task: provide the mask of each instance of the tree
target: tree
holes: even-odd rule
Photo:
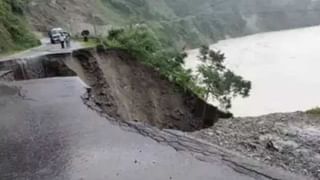
[[[207,102],[211,97],[215,101],[219,102],[221,107],[227,110],[231,108],[232,104],[232,99],[239,96],[248,97],[251,89],[251,82],[244,80],[242,76],[237,75],[228,69],[224,65],[225,55],[219,51],[210,50],[209,46],[202,46],[200,49],[200,54],[199,59],[203,62],[198,68],[198,72],[200,84],[205,91],[204,98]]]

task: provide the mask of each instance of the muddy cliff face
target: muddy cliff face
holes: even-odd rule
[[[54,77],[58,77],[75,76],[76,74],[67,66],[65,62],[66,62],[71,58],[70,54],[54,54],[48,55],[38,57],[26,58],[4,61],[0,62],[0,73],[0,79],[11,80],[20,80],[37,79]]]
[[[74,53],[74,59],[79,62],[85,74],[86,80],[91,88],[91,93],[96,104],[110,115],[117,118],[124,120],[136,121],[148,123],[163,128],[178,129],[186,131],[191,131],[200,129],[211,126],[223,113],[213,106],[208,105],[208,109],[204,119],[202,114],[205,102],[195,96],[191,93],[182,93],[177,90],[176,86],[171,83],[165,78],[161,76],[158,72],[140,63],[125,52],[117,50],[103,50],[97,53],[92,50],[81,50]]]

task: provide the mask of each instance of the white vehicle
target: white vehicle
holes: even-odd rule
[[[51,43],[54,44],[58,42],[60,42],[60,37],[63,36],[64,36],[64,30],[61,28],[54,28],[50,30],[48,34],[50,39]]]

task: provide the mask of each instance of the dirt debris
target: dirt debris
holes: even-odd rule
[[[234,150],[246,156],[273,166],[277,166],[295,173],[311,176],[317,179],[320,179],[320,117],[312,116],[306,114],[302,112],[297,112],[293,113],[283,113],[267,115],[259,117],[235,118],[234,119],[222,120],[216,123],[214,127],[193,133],[192,135],[223,147]]]

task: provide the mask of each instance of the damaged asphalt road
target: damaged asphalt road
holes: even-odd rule
[[[110,123],[95,112],[87,108],[82,102],[80,96],[86,91],[78,78],[57,78],[53,79],[33,80],[13,83],[22,88],[19,90],[24,97],[20,96],[17,88],[10,87],[2,85],[0,89],[1,96],[0,111],[1,116],[0,127],[0,179],[4,180],[21,179],[37,179],[41,180],[60,179],[91,179],[119,179],[123,180],[157,179],[223,179],[227,176],[231,179],[249,179],[244,175],[239,174],[226,166],[218,164],[210,164],[196,160],[189,154],[177,152],[169,146],[161,145],[150,139],[135,133],[125,131]]]
[[[228,156],[207,144],[185,137],[182,133],[167,131],[162,131],[141,125],[128,124],[125,128],[110,122],[83,104],[81,97],[86,90],[82,82],[76,77],[69,78],[58,78],[13,82],[8,85],[1,84],[0,89],[0,175],[0,180],[10,180],[15,179],[20,180],[77,180],[81,179],[96,180],[110,179],[115,180],[138,180],[145,179],[162,180],[166,179],[191,180],[225,180],[276,179],[300,179],[302,178],[281,171],[266,168],[264,172],[254,167],[250,161],[247,165],[233,156]],[[272,170],[269,174],[265,174],[268,170]]]
[[[60,44],[51,44],[49,38],[42,38],[41,41],[41,45],[37,47],[32,48],[24,51],[9,55],[9,56],[0,57],[0,62],[3,61],[9,61],[13,59],[19,59],[32,58],[47,55],[52,54],[67,53],[71,53],[76,50],[79,49],[84,48],[83,44],[81,44],[81,42],[76,41],[72,41],[71,44],[71,48],[69,48],[61,49],[61,48]]]

